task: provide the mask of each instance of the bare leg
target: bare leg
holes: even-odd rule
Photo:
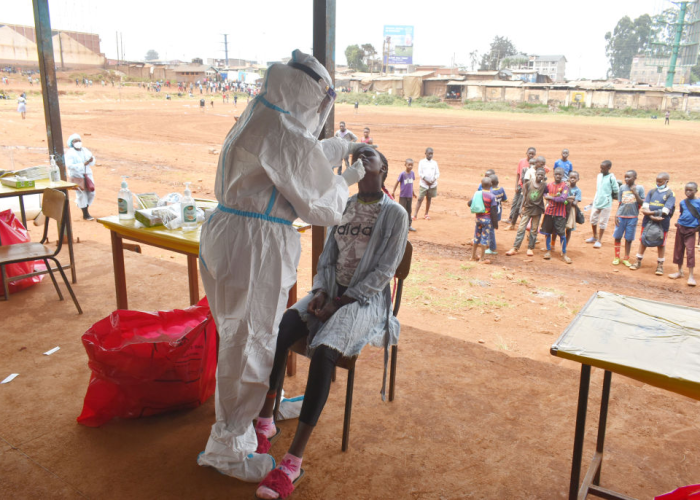
[[[416,218],[417,218],[419,210],[422,204],[424,198],[420,197],[419,197],[417,201],[415,211],[413,217]]]
[[[632,240],[625,240],[625,256],[626,258],[630,256],[632,244]]]
[[[690,286],[696,286],[696,282],[694,276],[694,267],[688,267],[689,276],[688,279],[687,284]]]
[[[431,204],[431,197],[428,196],[426,199],[427,199],[426,204],[425,216],[427,217],[429,214],[429,212]]]
[[[297,457],[302,458],[306,446],[315,427],[304,423],[300,421],[298,424],[296,433],[288,451],[288,453]]]
[[[598,233],[597,241],[600,242],[602,241],[603,235],[605,231],[605,229],[601,228]]]
[[[597,225],[595,225],[591,224],[592,232],[592,236],[594,239],[598,239],[597,236]]]

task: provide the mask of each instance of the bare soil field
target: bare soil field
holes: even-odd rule
[[[387,185],[391,191],[406,158],[423,159],[425,147],[433,147],[441,172],[438,197],[432,203],[430,221],[419,217],[410,236],[415,254],[399,317],[402,324],[396,401],[381,403],[382,351],[367,348],[358,364],[349,452],[339,451],[346,377],[342,369],[304,459],[307,475],[292,498],[529,499],[566,498],[569,478],[580,365],[551,357],[549,348],[595,290],[602,290],[699,307],[699,292],[667,277],[675,268],[667,251],[666,276],[654,276],[655,252],[652,248],[639,272],[613,265],[612,221],[599,250],[583,242],[590,234],[590,225],[579,225],[569,246],[572,266],[557,258],[543,261],[539,243],[534,257],[504,255],[516,232],[497,231],[499,255],[489,266],[468,261],[475,221],[466,204],[485,170],[493,167],[512,198],[516,164],[533,145],[552,167],[562,148],[568,148],[583,191],[583,206],[592,201],[600,161],[610,159],[617,177],[634,168],[647,191],[660,171],[668,172],[677,198],[682,199],[684,182],[698,179],[700,123],[674,121],[572,117],[365,106],[356,114],[352,106],[337,105],[335,118],[359,135],[365,125],[391,165]],[[79,282],[74,287],[85,313],[79,317],[70,301],[59,302],[49,281],[0,301],[1,328],[0,380],[10,373],[21,373],[13,382],[0,386],[0,490],[5,498],[252,498],[256,488],[195,465],[214,419],[213,398],[196,410],[137,420],[116,420],[96,430],[76,424],[90,374],[80,336],[90,325],[114,311],[115,297],[109,232],[98,223],[84,221],[72,205]],[[182,192],[184,181],[192,181],[196,197],[212,198],[219,147],[246,102],[223,104],[220,94],[201,112],[198,97],[165,99],[165,92],[154,94],[138,88],[82,87],[60,84],[63,139],[77,131],[97,159],[95,217],[115,214],[120,177],[127,174],[132,192]],[[700,480],[700,430],[698,402],[617,376],[613,382],[602,485],[644,499]],[[130,307],[148,311],[188,306],[185,257],[142,245],[142,254],[125,252]],[[14,101],[0,101],[0,168],[34,166],[48,160],[40,89],[15,80],[4,90],[29,92],[27,120],[21,120]],[[592,453],[603,372],[594,369],[585,465]],[[302,234],[303,255],[299,270],[299,294],[309,289],[311,234]],[[271,451],[279,460],[291,441],[296,422],[282,422],[283,436]],[[284,385],[291,394],[303,393],[307,363],[301,360],[298,374]],[[39,228],[30,225],[33,241],[40,239]],[[58,345],[62,350],[48,357],[41,354]]]

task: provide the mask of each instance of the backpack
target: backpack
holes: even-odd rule
[[[644,228],[641,236],[641,240],[642,244],[646,247],[661,247],[664,243],[664,232],[660,222],[656,221],[649,221]]]
[[[471,213],[477,214],[481,214],[486,212],[486,210],[483,199],[483,191],[477,191],[471,201],[470,210],[471,208]]]

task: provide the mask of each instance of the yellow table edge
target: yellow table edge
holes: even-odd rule
[[[154,246],[164,246],[175,251],[195,255],[199,255],[199,241],[190,239],[180,230],[169,230],[161,226],[151,228],[145,227],[132,227],[138,221],[132,220],[125,221],[119,220],[118,216],[109,216],[102,218],[98,218],[97,221],[110,230],[115,232],[128,239],[132,238]],[[201,227],[201,223],[198,229],[187,234],[196,238]]]
[[[0,197],[3,197],[7,195],[16,195],[39,194],[48,188],[59,189],[72,189],[77,188],[76,184],[65,181],[61,181],[54,183],[46,179],[42,179],[35,182],[35,186],[30,188],[14,188],[3,185],[0,184]]]

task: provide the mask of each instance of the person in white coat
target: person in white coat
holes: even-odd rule
[[[91,167],[95,165],[95,160],[92,154],[87,148],[83,147],[81,138],[79,134],[75,133],[70,136],[67,143],[69,149],[65,152],[65,163],[68,173],[69,179],[78,185],[76,201],[77,205],[82,211],[84,220],[95,220],[90,214],[88,209],[95,197],[93,172]],[[89,182],[85,181],[89,178]]]
[[[323,141],[317,139],[334,103],[335,95],[328,71],[314,58],[295,49],[289,64],[274,64],[269,68],[260,94],[252,100],[224,141],[217,170],[216,194],[219,205],[202,227],[200,242],[200,268],[203,282],[219,335],[219,351],[215,400],[216,418],[205,451],[198,456],[198,463],[242,480],[256,482],[261,480],[276,466],[272,456],[259,451],[253,421],[265,400],[275,353],[279,323],[285,310],[289,291],[296,281],[296,270],[300,256],[300,236],[291,223],[297,218],[314,225],[331,226],[340,222],[349,195],[348,186],[364,177],[364,166],[359,160],[340,176],[334,175],[331,168],[362,144],[334,138]]]

